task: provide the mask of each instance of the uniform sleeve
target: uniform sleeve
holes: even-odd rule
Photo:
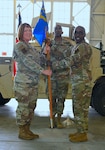
[[[14,53],[15,55],[15,59],[19,64],[19,61],[24,64],[24,66],[28,68],[29,70],[39,74],[40,73],[42,72],[43,68],[37,63],[35,61],[33,58],[33,57],[31,53],[28,53],[28,50],[26,46],[25,48],[25,46],[21,44],[17,44],[15,47]]]
[[[68,57],[69,58],[65,58],[59,61],[53,62],[52,65],[53,70],[59,69],[63,69],[70,68],[70,58]]]
[[[78,48],[80,56],[83,60],[84,57],[84,60],[87,59],[89,60],[92,54],[92,50],[90,45],[86,43],[82,44],[80,44],[80,46]]]
[[[62,59],[57,59],[53,60],[52,65],[53,70],[64,69],[69,69],[70,67],[70,58],[71,52],[71,48],[69,47],[68,49],[64,50],[63,55],[61,58]]]
[[[82,55],[81,53],[82,57],[82,60],[83,64],[82,62],[84,70],[86,70],[88,77],[90,81],[92,80],[92,76],[90,67],[90,63],[92,54],[92,49],[90,45],[86,43],[82,46],[84,47],[84,51]]]
[[[81,61],[83,64],[84,68],[88,70],[89,69],[89,65],[92,54],[92,49],[90,45],[86,43],[85,43],[81,45],[80,45],[79,49],[79,53]]]

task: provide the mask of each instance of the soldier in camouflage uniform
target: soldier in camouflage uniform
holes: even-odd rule
[[[64,55],[65,53],[67,57],[70,57],[70,43],[65,40],[61,35],[63,34],[62,29],[60,25],[56,25],[54,32],[54,36],[55,36],[53,40],[51,41],[50,46],[50,60],[52,64],[51,66],[52,74],[51,78],[52,92],[52,98],[53,116],[53,126],[59,128],[63,128],[63,126],[61,122],[61,115],[63,114],[64,106],[65,99],[68,91],[69,82],[70,78],[70,66],[65,66],[66,61],[67,60],[64,60]],[[65,61],[64,63],[59,66],[59,62],[62,60],[63,60]],[[41,63],[43,67],[45,64],[45,62],[43,58]],[[46,46],[45,49],[43,48],[45,50],[42,50],[45,55],[46,53]],[[57,121],[55,117],[55,116],[57,115]],[[46,56],[45,57],[46,59]],[[48,92],[48,89],[47,90]]]
[[[76,124],[77,132],[69,135],[69,138],[71,142],[80,142],[87,141],[88,123],[88,112],[90,103],[91,95],[91,71],[89,66],[89,62],[91,58],[92,52],[91,46],[87,43],[85,41],[85,30],[82,26],[78,26],[75,30],[74,35],[74,39],[75,37],[76,44],[73,48],[71,52],[70,62],[71,70],[71,74],[72,90],[73,108],[75,124]]]
[[[39,76],[40,74],[51,75],[51,71],[47,70],[45,70],[39,65],[40,59],[38,50],[37,50],[29,44],[30,39],[31,41],[32,35],[32,30],[30,25],[26,23],[20,25],[18,35],[19,42],[16,44],[14,49],[13,56],[15,60],[17,63],[17,70],[16,75],[14,81],[14,85],[15,97],[18,103],[16,114],[17,125],[19,126],[19,138],[23,139],[28,140],[34,139],[39,137],[39,135],[35,134],[30,130],[30,126],[34,113],[34,108],[35,110],[38,94],[38,88]]]

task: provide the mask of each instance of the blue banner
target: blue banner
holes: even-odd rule
[[[40,12],[40,16],[38,21],[35,27],[34,26],[33,34],[35,38],[42,47],[42,44],[46,38],[46,33],[48,30],[48,25],[45,11],[44,5],[44,1],[42,1],[42,7]]]

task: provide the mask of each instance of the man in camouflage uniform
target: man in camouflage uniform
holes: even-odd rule
[[[53,126],[59,128],[63,128],[63,126],[61,122],[61,115],[63,114],[64,106],[65,99],[68,91],[69,82],[70,78],[70,66],[66,66],[65,67],[66,60],[64,60],[64,56],[65,53],[67,57],[70,57],[70,43],[66,41],[66,40],[62,38],[62,33],[63,35],[62,29],[60,25],[56,25],[54,32],[54,39],[51,41],[50,46],[50,60],[52,64],[51,66],[52,74],[51,78],[52,92],[52,97],[53,121]],[[43,58],[41,63],[43,67],[44,64],[45,66],[45,62]],[[62,60],[63,60],[65,61],[59,66],[59,62]],[[42,50],[45,55],[46,53],[46,47],[45,45],[45,50]],[[57,121],[55,117],[55,116],[57,115]],[[48,91],[48,86],[47,88],[47,93]]]
[[[75,30],[74,35],[74,39],[75,37],[76,44],[73,48],[71,52],[70,62],[71,70],[71,74],[72,90],[73,108],[75,124],[76,124],[77,132],[69,135],[69,140],[72,142],[81,142],[86,141],[88,140],[87,136],[88,128],[88,112],[90,103],[91,95],[91,71],[89,66],[89,62],[91,58],[92,52],[91,46],[87,43],[85,41],[85,30],[82,26],[78,26]]]
[[[29,129],[34,113],[34,109],[36,108],[36,104],[38,95],[38,86],[39,78],[40,74],[51,75],[51,71],[47,70],[45,70],[39,65],[40,59],[38,50],[37,50],[30,45],[29,42],[32,37],[32,30],[30,25],[26,23],[22,24],[21,24],[19,28],[18,35],[19,42],[16,44],[14,49],[13,56],[17,64],[17,70],[16,75],[14,81],[14,85],[15,97],[18,103],[17,109],[16,112],[16,118],[17,124],[19,127],[19,138],[23,139],[28,140],[34,139],[39,137],[39,135],[35,134]]]

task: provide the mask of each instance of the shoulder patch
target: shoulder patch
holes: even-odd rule
[[[28,52],[27,51],[27,46],[22,42],[18,42],[16,45],[16,49],[17,49],[23,52],[24,53]]]

